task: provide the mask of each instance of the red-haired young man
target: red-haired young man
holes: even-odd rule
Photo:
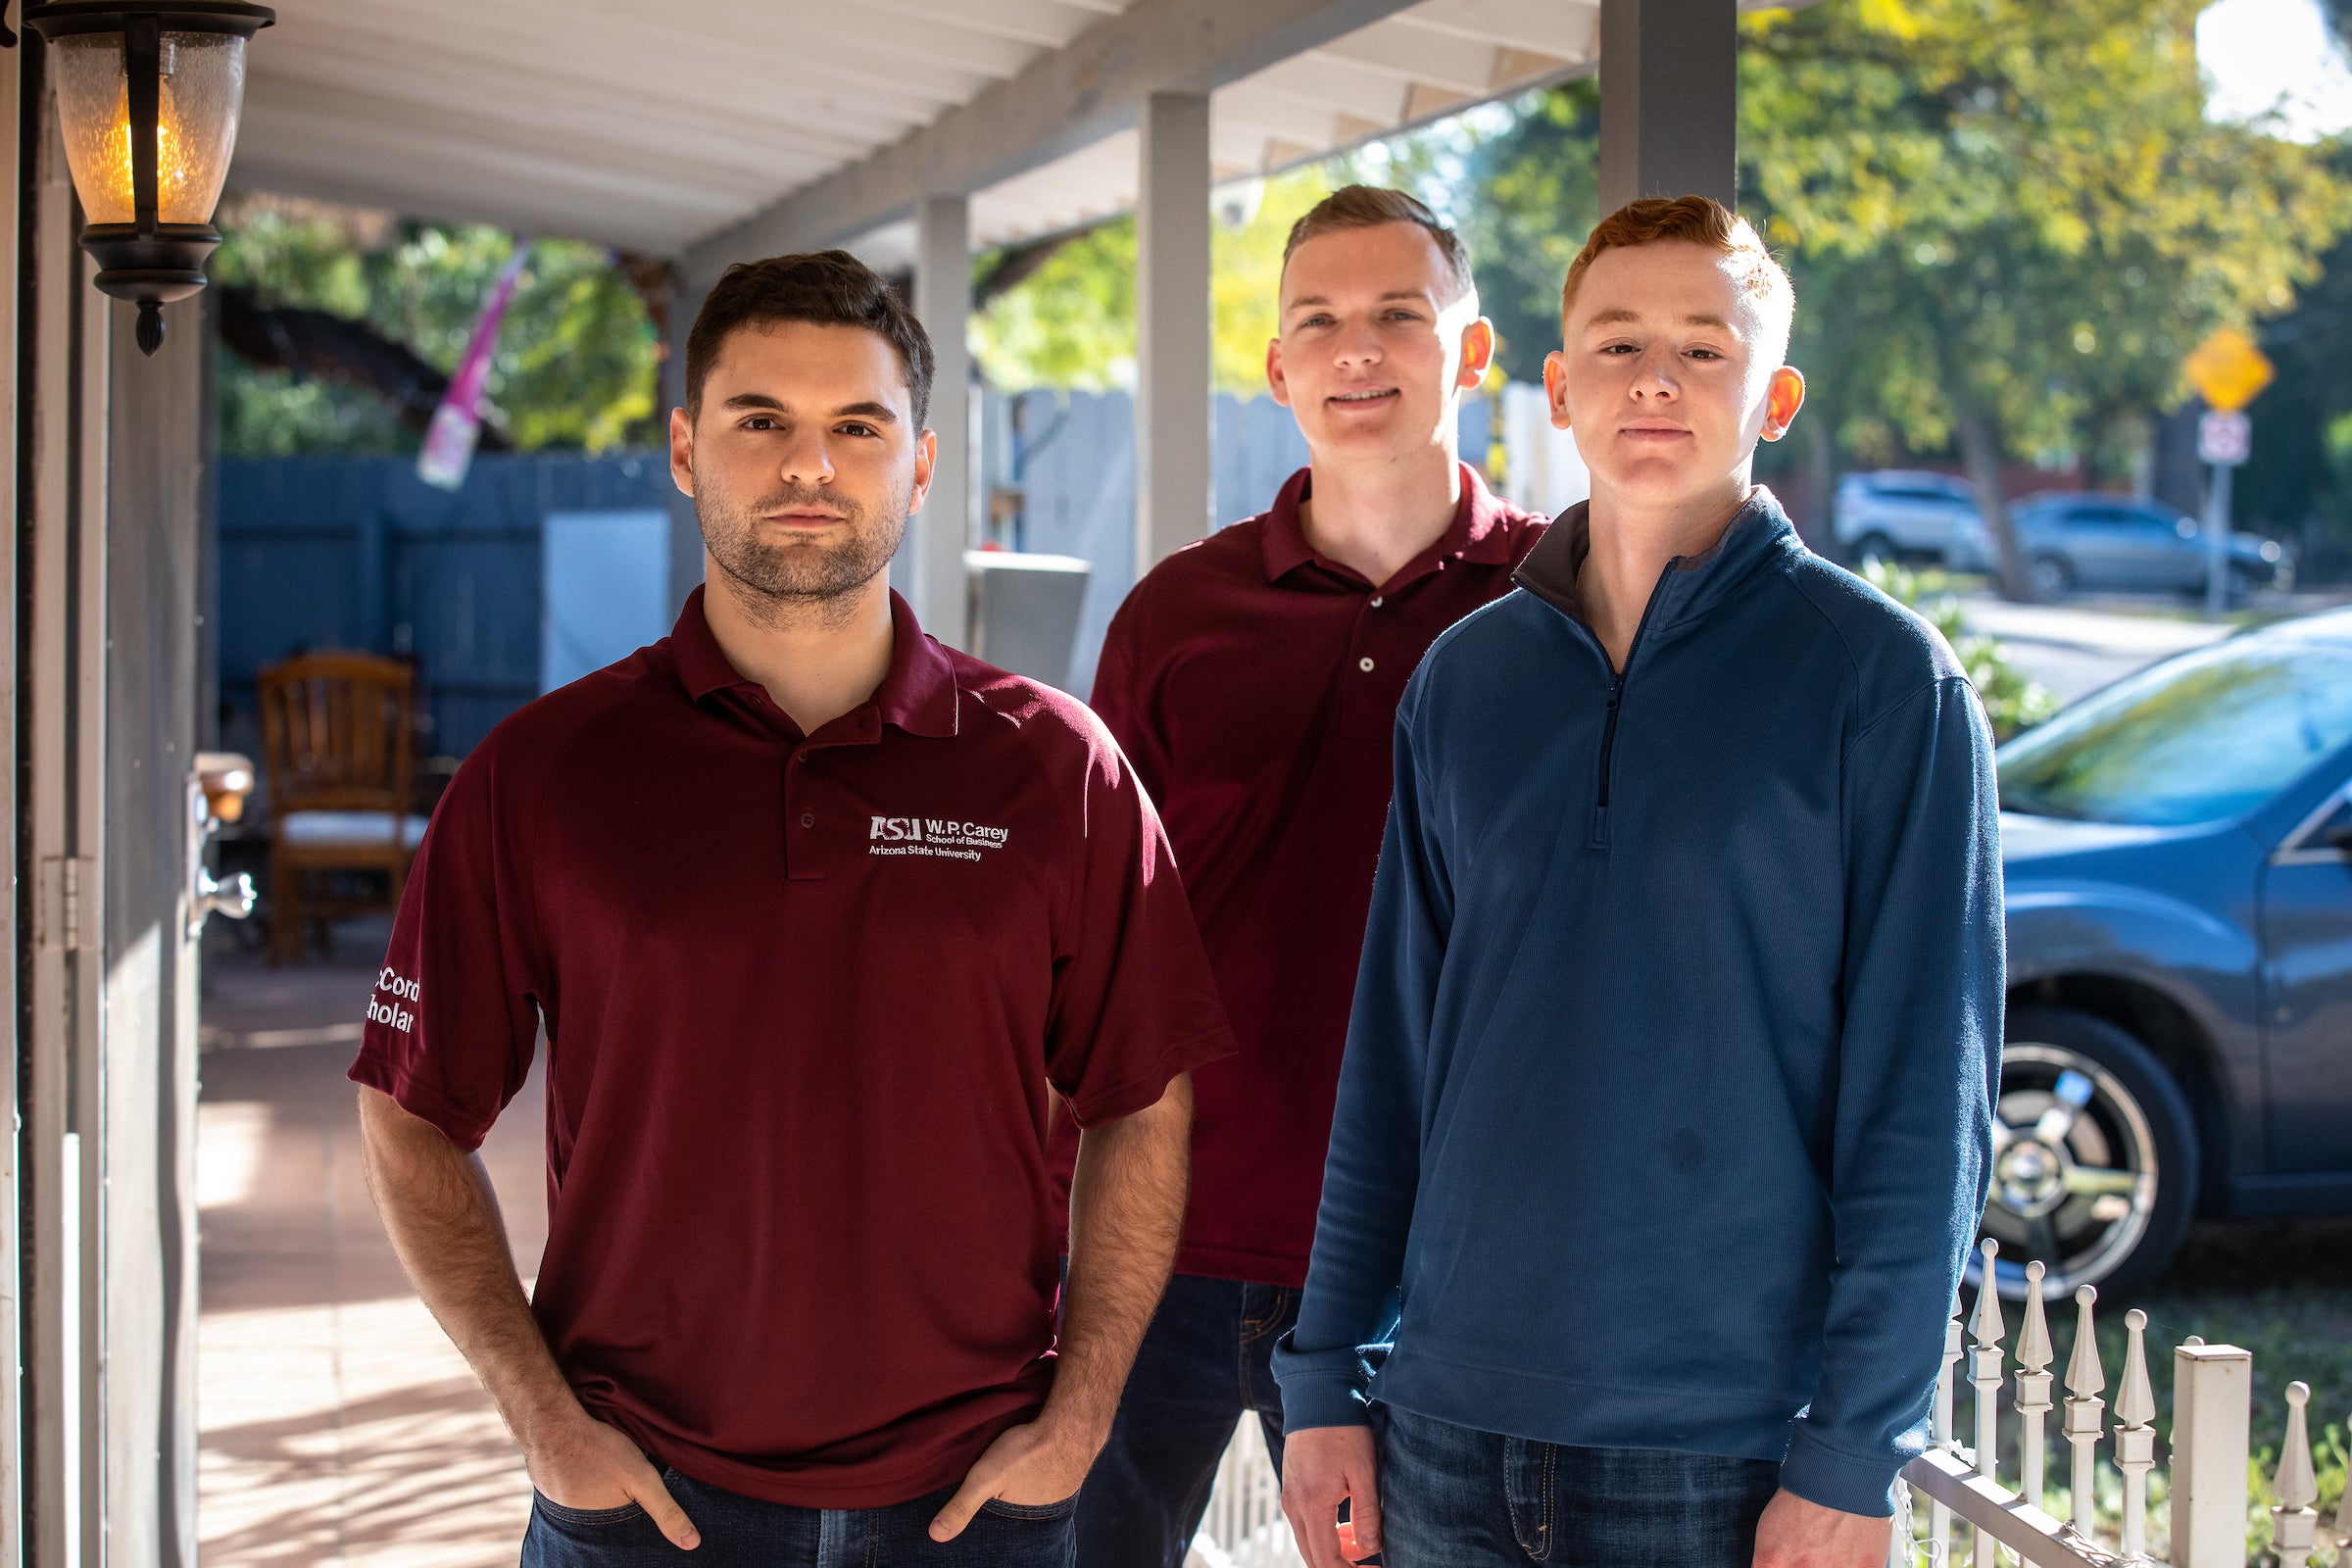
[[[1312,1568],[1339,1568],[1338,1506],[1350,1503],[1357,1544],[1394,1568],[1501,1568],[1538,1562],[1676,1564],[1678,1568],[1876,1568],[1887,1560],[1891,1485],[1922,1443],[1949,1307],[1984,1198],[2003,1005],[2002,906],[1990,733],[1966,674],[1933,626],[1804,548],[1776,501],[1750,479],[1755,443],[1787,430],[1805,388],[1786,360],[1792,305],[1788,279],[1745,223],[1704,197],[1637,201],[1602,221],[1566,277],[1562,349],[1545,366],[1554,422],[1574,433],[1593,485],[1519,567],[1520,592],[1462,621],[1431,651],[1399,707],[1396,779],[1342,1080],[1311,1268],[1297,1329],[1277,1357],[1290,1439],[1285,1503]],[[1367,1389],[1358,1347],[1391,1342]]]

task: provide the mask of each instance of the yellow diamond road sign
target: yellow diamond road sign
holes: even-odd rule
[[[2272,364],[2243,332],[2229,327],[2214,332],[2186,358],[2182,368],[2210,407],[2225,412],[2241,410],[2272,381],[2276,372]]]

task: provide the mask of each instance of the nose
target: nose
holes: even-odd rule
[[[1359,368],[1378,364],[1383,359],[1383,350],[1378,335],[1366,322],[1354,321],[1339,334],[1334,346],[1335,364],[1341,368]]]
[[[811,421],[803,421],[795,430],[780,457],[779,475],[789,483],[819,485],[829,484],[835,475],[825,430]]]
[[[1631,385],[1632,396],[1641,401],[1672,401],[1679,396],[1679,387],[1674,377],[1677,361],[1671,347],[1654,346],[1644,350]]]

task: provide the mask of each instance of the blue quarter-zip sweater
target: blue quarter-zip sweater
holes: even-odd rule
[[[1588,544],[1583,508],[1568,513],[1519,569],[1520,590],[1475,612],[1437,641],[1406,691],[1396,731],[1395,786],[1345,1059],[1315,1240],[1298,1323],[1276,1357],[1288,1430],[1362,1422],[1358,1348],[1392,1339],[1368,1396],[1457,1425],[1545,1442],[1783,1459],[1782,1486],[1827,1507],[1884,1516],[1897,1469],[1920,1448],[1957,1281],[1983,1206],[2003,1009],[2003,926],[1991,740],[1978,701],[1945,642],[1919,617],[1806,550],[1770,493],[1760,490],[1710,553],[1668,565],[1620,675],[1579,612],[1575,580]]]

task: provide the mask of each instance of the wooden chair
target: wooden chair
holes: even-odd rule
[[[406,663],[362,653],[326,652],[295,657],[257,673],[271,815],[271,963],[301,956],[308,922],[381,908],[374,901],[312,896],[307,877],[331,871],[382,871],[389,875],[391,904],[395,908],[427,819],[412,811],[413,672]]]

